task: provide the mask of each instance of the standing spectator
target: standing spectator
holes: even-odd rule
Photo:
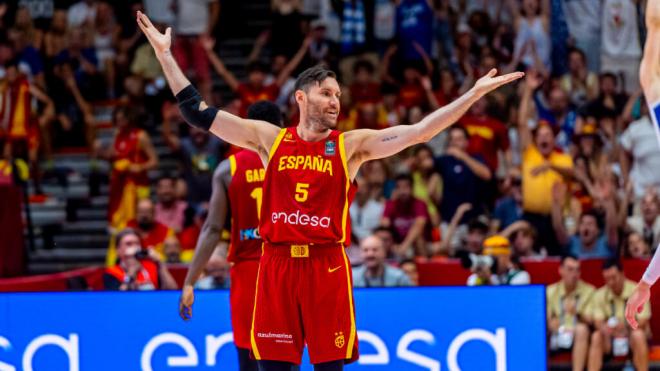
[[[19,62],[19,67],[24,74],[28,77],[29,81],[33,82],[42,88],[46,87],[43,61],[38,49],[37,49],[31,44],[26,31],[22,29],[12,28],[8,31],[7,36],[13,46],[16,58]]]
[[[651,258],[651,249],[644,239],[642,235],[636,232],[630,232],[626,240],[626,246],[625,250],[624,257],[629,258],[638,259],[642,259],[646,260]]]
[[[137,232],[140,237],[143,248],[155,250],[159,256],[164,257],[164,244],[167,239],[175,235],[173,230],[155,219],[155,210],[154,203],[148,198],[138,201],[136,209],[136,218],[128,222],[128,227],[132,228]]]
[[[115,69],[116,49],[121,32],[121,27],[117,24],[113,10],[109,3],[105,2],[99,2],[97,8],[94,27],[93,43],[98,61],[98,65],[105,78],[105,82],[108,98],[114,98],[115,94]]]
[[[416,256],[427,256],[426,242],[431,241],[429,218],[426,205],[420,200],[412,196],[412,191],[413,181],[411,176],[407,174],[403,174],[396,177],[395,186],[391,200],[387,201],[381,222],[381,225],[388,227],[393,227],[396,232],[396,245],[394,249],[395,256],[400,259]]]
[[[589,327],[592,322],[590,307],[596,288],[580,279],[580,263],[576,256],[569,255],[562,257],[559,269],[560,281],[546,287],[546,295],[548,330],[550,337],[550,351],[572,351],[572,364],[575,371],[583,371],[586,364],[589,348],[590,332]]]
[[[391,266],[385,263],[386,251],[382,241],[379,237],[372,235],[361,241],[360,246],[364,262],[362,266],[354,268],[352,274],[354,287],[382,287],[411,286],[412,284],[407,275],[400,269]]]
[[[509,10],[513,16],[516,34],[514,55],[520,59],[524,66],[547,71],[550,67],[551,43],[549,28],[550,17],[549,0],[523,0],[520,8],[515,0],[508,0]]]
[[[491,180],[492,174],[482,157],[478,156],[472,156],[467,153],[469,138],[466,128],[459,126],[452,126],[448,131],[448,142],[446,154],[436,159],[435,164],[436,169],[442,178],[443,186],[442,197],[440,203],[440,214],[443,220],[448,220],[453,216],[460,204],[467,203],[472,205],[471,210],[466,213],[462,222],[473,218],[481,213],[483,209],[481,202],[481,187],[483,182]]]
[[[52,20],[49,27],[44,36],[44,43],[42,51],[46,58],[49,62],[52,59],[66,48],[67,40],[67,20],[66,11],[58,8],[53,14]]]
[[[601,72],[611,72],[622,78],[622,84],[626,92],[630,93],[639,89],[639,65],[642,54],[642,50],[640,42],[638,17],[637,8],[637,1],[631,0],[606,0],[602,1],[601,30]]]
[[[432,46],[434,38],[433,26],[434,14],[433,5],[431,0],[402,0],[398,3],[396,16],[397,18],[397,33],[399,50],[404,61],[421,60],[422,57],[415,46],[416,42],[424,51],[428,55],[432,55]]]
[[[122,291],[167,289],[168,290],[177,289],[177,285],[167,268],[165,264],[161,263],[159,256],[152,251],[146,253],[142,250],[140,239],[136,231],[131,229],[124,229],[114,237],[117,248],[117,252],[118,262],[107,268],[103,276],[104,290],[118,290]]]
[[[44,31],[48,28],[50,22],[54,16],[55,11],[55,0],[19,0],[18,3],[19,7],[25,7],[28,11],[31,17],[34,22],[34,26],[38,29]]]
[[[196,289],[207,290],[228,289],[230,288],[229,269],[229,264],[225,258],[218,254],[214,254],[209,260],[204,270],[204,276],[198,280],[195,286]]]
[[[643,310],[636,315],[638,325],[637,329],[632,329],[626,325],[626,321],[624,317],[626,302],[633,293],[636,283],[627,279],[624,275],[621,263],[618,259],[606,260],[603,266],[603,276],[606,284],[595,292],[592,304],[592,314],[595,330],[591,337],[591,345],[589,351],[588,370],[601,370],[603,363],[603,356],[610,354],[614,356],[627,356],[632,350],[632,360],[636,370],[648,370],[648,327],[651,310],[648,302],[643,306]]]
[[[355,194],[354,200],[350,207],[351,225],[352,231],[359,241],[372,234],[374,229],[379,226],[381,216],[383,215],[384,203],[382,200],[376,200],[370,197],[370,190],[365,178],[360,176],[356,178],[357,190]]]
[[[413,181],[413,196],[422,201],[427,205],[428,213],[431,225],[436,228],[440,223],[440,215],[437,206],[441,198],[442,186],[442,180],[439,174],[435,172],[433,152],[427,145],[421,144],[415,148],[412,159],[414,162],[411,167],[413,171],[412,175]]]
[[[208,57],[205,53],[202,40],[212,34],[219,16],[220,6],[218,0],[176,0],[176,19],[175,28],[176,38],[173,44],[172,52],[183,73],[188,72],[189,68],[193,67],[195,77],[202,96],[209,102],[211,97],[211,82]]]
[[[16,12],[15,17],[13,28],[14,28],[23,32],[29,45],[33,47],[37,50],[42,50],[43,35],[43,31],[40,29],[35,27],[34,23],[34,19],[31,14],[29,8],[19,5],[19,6]]]
[[[555,182],[563,182],[573,176],[573,166],[571,157],[555,149],[555,135],[551,127],[547,124],[539,123],[533,133],[529,127],[527,118],[533,92],[539,87],[542,81],[539,76],[532,73],[526,76],[520,105],[518,118],[519,138],[522,151],[522,190],[524,218],[533,225],[539,234],[539,241],[541,245],[547,247],[549,255],[560,255],[550,215],[552,210],[552,198],[547,196],[552,193]]]
[[[660,192],[660,171],[656,171],[660,168],[660,149],[657,142],[653,125],[648,115],[647,105],[643,101],[639,107],[644,115],[638,120],[631,123],[628,127],[621,135],[619,139],[623,151],[620,152],[620,161],[622,173],[625,182],[632,182],[635,199],[641,199],[646,191],[649,187],[654,188],[656,192]]]
[[[185,216],[185,212],[188,207],[187,202],[177,199],[176,196],[175,189],[177,178],[170,176],[163,176],[158,181],[156,185],[156,190],[157,202],[155,206],[155,220],[174,230],[175,233],[180,233],[183,229],[184,220]]]
[[[589,71],[596,73],[600,71],[601,28],[602,8],[601,10],[602,2],[590,0],[560,0],[569,34],[576,48],[584,52],[587,65]],[[556,32],[553,27],[552,32]]]
[[[491,256],[495,263],[494,267],[478,267],[476,272],[472,273],[468,278],[467,283],[468,286],[486,285],[525,285],[530,284],[531,280],[528,272],[523,269],[518,262],[512,260],[512,253],[509,240],[503,236],[495,235],[485,240],[483,245],[484,247],[483,254],[487,256]]]
[[[302,34],[304,36],[303,27],[302,2],[299,0],[271,0],[272,14],[271,41],[271,46],[272,56],[282,55],[289,59],[296,53],[296,45],[300,45],[303,40]]]
[[[616,208],[614,204],[614,195],[610,193],[601,193],[598,195],[600,203],[605,205],[605,216],[606,220],[604,229],[601,227],[600,216],[595,210],[586,211],[581,214],[578,221],[577,232],[574,236],[569,236],[567,231],[562,209],[566,199],[566,186],[562,183],[558,183],[553,187],[552,208],[552,218],[557,240],[561,246],[564,246],[569,253],[582,259],[587,258],[606,258],[615,256],[618,243],[617,223]]]
[[[137,200],[149,197],[149,181],[147,175],[147,171],[156,167],[158,162],[154,148],[146,132],[136,127],[137,119],[133,111],[125,107],[119,107],[114,112],[113,119],[116,130],[111,147],[101,154],[112,162],[112,170],[110,180],[110,188],[108,216],[111,228],[121,229],[126,226],[127,222],[136,216],[135,207]]]
[[[648,189],[641,201],[641,215],[633,215],[627,219],[627,227],[633,232],[639,235],[648,246],[652,246],[654,251],[660,243],[660,201],[656,192],[654,189]]]

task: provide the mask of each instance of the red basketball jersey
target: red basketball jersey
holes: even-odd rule
[[[263,239],[271,243],[302,244],[350,243],[350,219],[348,211],[355,189],[351,185],[349,178],[344,146],[344,138],[342,133],[333,130],[326,139],[316,142],[306,142],[299,137],[294,126],[282,130],[276,139],[270,152],[264,185],[267,191],[264,196],[261,212],[260,232]]]
[[[259,259],[262,253],[261,248],[262,242],[259,232],[259,212],[261,207],[263,192],[263,182],[265,171],[261,160],[257,153],[247,150],[243,150],[229,157],[232,179],[228,190],[228,194],[231,210],[232,219],[231,226],[231,238],[227,261],[234,262],[244,260]]]

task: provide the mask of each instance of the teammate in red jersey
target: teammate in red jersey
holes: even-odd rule
[[[197,243],[194,256],[184,284],[188,288],[182,292],[180,303],[180,316],[187,321],[193,314],[185,309],[192,306],[194,299],[192,288],[208,261],[219,241],[228,214],[231,214],[231,236],[227,259],[232,264],[230,273],[231,277],[230,300],[231,316],[234,339],[238,354],[240,371],[257,371],[257,363],[249,357],[251,347],[250,335],[258,266],[262,251],[262,241],[258,232],[259,220],[259,211],[262,201],[263,179],[266,172],[259,157],[254,151],[242,150],[220,163],[214,173],[212,194],[208,214]],[[247,114],[248,119],[263,120],[282,127],[282,115],[277,105],[268,101],[259,101],[248,107]]]
[[[335,129],[340,108],[340,89],[334,73],[320,66],[307,69],[297,78],[294,95],[300,112],[300,121],[296,127],[282,130],[263,121],[244,119],[208,106],[180,70],[170,52],[171,30],[160,33],[145,15],[139,12],[137,22],[154,49],[171,89],[177,98],[181,112],[189,124],[210,131],[229,143],[258,152],[266,168],[260,230],[264,243],[263,256],[260,260],[251,337],[252,352],[263,371],[285,370],[300,362],[303,347],[306,342],[315,371],[343,370],[343,364],[357,359],[357,343],[351,283],[351,274],[343,246],[348,234],[348,208],[352,191],[350,184],[364,162],[393,155],[415,144],[426,142],[458,120],[472,104],[489,92],[524,75],[518,72],[497,77],[494,69],[477,81],[474,87],[451,103],[433,112],[416,124],[395,126],[381,130],[361,129],[339,134]]]

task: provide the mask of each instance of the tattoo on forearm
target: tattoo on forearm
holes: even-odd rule
[[[389,136],[391,137],[387,137],[383,139],[382,138],[382,142],[386,142],[394,140],[398,138],[398,136]]]

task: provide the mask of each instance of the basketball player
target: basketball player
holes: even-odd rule
[[[234,339],[238,354],[240,371],[257,371],[257,363],[249,357],[251,347],[250,335],[258,266],[261,255],[262,241],[258,233],[259,219],[259,210],[262,200],[262,189],[265,170],[260,158],[254,151],[242,150],[220,163],[214,173],[212,194],[209,207],[209,212],[198,240],[193,259],[185,280],[180,303],[180,315],[185,321],[192,317],[191,309],[194,300],[193,287],[208,261],[219,241],[229,209],[231,213],[231,237],[227,260],[232,263],[231,270],[230,306]],[[282,114],[277,105],[268,101],[259,101],[248,107],[247,114],[249,119],[262,120],[282,127]]]
[[[656,132],[657,139],[660,145],[660,29],[660,1],[648,1],[646,11],[647,36],[644,49],[644,54],[640,66],[640,82],[647,101],[650,107],[649,113]],[[632,329],[637,329],[638,325],[635,315],[643,310],[644,304],[650,299],[650,288],[660,276],[660,248],[658,248],[645,272],[628,301],[626,307],[626,318]]]
[[[260,369],[265,371],[288,370],[292,364],[300,364],[304,343],[308,346],[310,359],[316,371],[343,370],[343,364],[356,360],[358,356],[350,266],[343,247],[348,241],[350,230],[348,211],[354,189],[351,185],[361,165],[367,161],[391,156],[415,144],[426,142],[458,120],[472,104],[489,92],[525,75],[517,72],[497,77],[495,68],[477,81],[474,87],[450,104],[435,111],[414,125],[400,125],[381,130],[354,130],[343,134],[335,131],[340,105],[340,89],[334,73],[320,66],[307,69],[297,79],[293,93],[300,112],[299,126],[281,129],[262,121],[243,119],[208,106],[180,70],[170,52],[171,32],[169,27],[164,34],[158,31],[144,14],[138,12],[137,21],[153,48],[184,117],[189,124],[208,130],[226,141],[258,153],[266,169],[259,231],[264,243],[259,266],[251,335],[252,354],[258,361]]]

